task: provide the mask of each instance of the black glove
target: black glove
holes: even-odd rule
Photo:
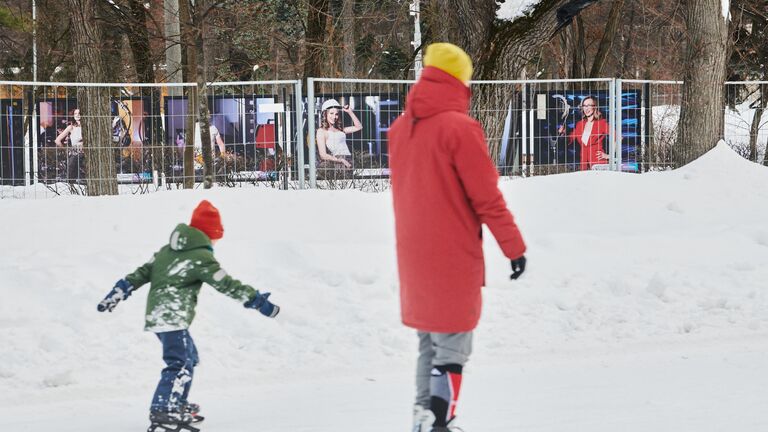
[[[510,275],[510,279],[515,280],[519,278],[523,273],[525,269],[526,265],[526,259],[524,255],[514,260],[510,260],[512,270],[512,274]]]

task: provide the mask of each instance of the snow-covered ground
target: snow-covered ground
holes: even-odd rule
[[[0,267],[0,431],[136,431],[146,427],[149,401],[162,366],[157,338],[142,331],[146,287],[109,314],[96,313],[96,305],[116,280],[142,263],[166,240],[176,222],[186,222],[200,198],[207,198],[221,209],[226,232],[215,253],[231,274],[273,294],[272,299],[284,309],[273,321],[205,287],[192,330],[201,355],[191,399],[203,405],[206,431],[269,431],[388,432],[409,430],[417,337],[400,324],[390,195],[346,191],[218,190],[97,198],[65,197],[47,200],[0,200],[3,252]],[[529,267],[521,281],[508,281],[508,265],[488,232],[486,236],[487,279],[484,316],[477,331],[474,354],[466,369],[459,412],[461,426],[468,432],[549,431],[766,431],[768,422],[768,169],[740,158],[723,144],[694,163],[676,171],[640,175],[609,172],[586,172],[509,181],[500,184],[529,244]]]

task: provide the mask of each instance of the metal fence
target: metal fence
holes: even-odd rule
[[[87,160],[94,149],[108,149],[120,193],[145,193],[186,187],[202,187],[203,176],[210,173],[217,187],[263,186],[281,188],[352,188],[376,192],[389,187],[389,145],[387,134],[390,125],[404,111],[412,80],[357,80],[309,78],[305,98],[301,81],[277,81],[210,83],[205,90],[210,113],[213,173],[205,171],[199,127],[190,108],[202,97],[196,84],[101,84],[0,82],[0,198],[88,194]],[[471,83],[474,97],[470,114],[484,122],[490,151],[502,176],[529,176],[585,170],[641,172],[674,168],[672,156],[680,112],[682,82],[609,79],[477,81]],[[768,119],[768,82],[727,82],[726,86],[725,129],[723,138],[736,151],[754,162],[767,163]],[[108,143],[86,143],[75,113],[85,89],[100,89],[107,113],[99,120],[111,130]],[[604,120],[585,135],[583,117],[593,112]],[[93,113],[81,112],[79,118],[86,124],[95,119]]]
[[[640,172],[663,170],[674,168],[672,151],[677,139],[677,128],[680,116],[680,109],[682,98],[682,81],[673,81],[620,80],[623,114],[635,113],[623,118],[622,133],[622,142],[628,139],[634,142],[629,145],[636,147],[638,155]]]
[[[471,115],[484,120],[487,137],[492,155],[502,175],[519,176],[543,175],[588,169],[618,169],[621,156],[618,152],[618,132],[611,126],[617,124],[614,117],[617,113],[615,79],[585,79],[581,80],[548,80],[472,81],[471,88],[477,99],[472,105]],[[600,127],[591,131],[595,145],[599,145],[602,153],[598,155],[595,149],[583,150],[577,143],[577,134],[583,127],[580,123],[585,110],[601,119]]]
[[[97,174],[87,172],[88,159],[101,151],[100,163],[112,163],[119,193],[134,194],[181,188],[186,184],[201,188],[204,173],[203,148],[198,117],[190,114],[201,96],[196,84],[107,84],[0,82],[0,198],[17,197],[43,197],[71,194],[88,194],[89,181]],[[214,182],[218,186],[264,186],[286,188],[304,188],[303,156],[304,152],[303,135],[296,125],[303,122],[301,83],[297,81],[210,83],[205,90],[209,113]],[[110,129],[106,142],[87,142],[87,127],[91,124]],[[89,97],[101,110],[81,111],[78,98]]]
[[[307,95],[308,142],[309,146],[307,165],[311,187],[334,189],[353,188],[375,191],[387,188],[389,184],[389,150],[387,134],[390,125],[404,111],[407,94],[414,81],[320,79],[310,78],[308,82]]]
[[[753,81],[749,82],[726,82],[726,98],[724,140],[738,153],[749,160],[768,166],[768,152],[766,148],[768,144],[768,114],[765,109],[768,105],[768,81]]]

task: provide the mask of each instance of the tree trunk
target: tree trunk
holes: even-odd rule
[[[106,87],[81,87],[77,88],[77,98],[82,118],[81,122],[87,173],[87,193],[92,196],[105,195],[114,195],[118,193],[115,162],[115,155],[111,139],[111,121],[110,94]],[[103,82],[105,77],[104,61],[102,57],[102,47],[103,37],[95,15],[97,4],[96,0],[67,0],[71,17],[72,38],[77,80],[83,83]]]
[[[622,38],[625,42],[622,50],[623,52],[619,69],[619,76],[622,78],[631,78],[632,74],[629,68],[630,63],[632,59],[632,48],[635,32],[635,23],[636,11],[634,6],[631,6],[629,20],[628,32],[622,32]]]
[[[197,94],[197,112],[201,142],[201,150],[203,158],[203,187],[207,189],[211,188],[214,182],[215,168],[213,151],[211,144],[208,98],[208,87],[207,83],[208,71],[204,37],[205,33],[204,22],[205,13],[208,9],[211,0],[196,0],[192,14],[194,45],[188,50],[196,52],[197,65],[196,72]]]
[[[615,0],[610,11],[607,24],[599,45],[589,76],[592,78],[597,78],[601,77],[606,60],[611,48],[617,32],[624,8],[625,0]]]
[[[724,86],[729,44],[728,24],[721,11],[722,4],[720,0],[685,0],[684,5],[686,14],[687,44],[684,55],[685,69],[683,91],[677,143],[673,152],[673,162],[679,167],[696,159],[714,147],[723,135],[724,121]]]
[[[343,53],[342,70],[344,78],[353,78],[356,74],[355,49],[355,16],[354,14],[355,0],[343,0],[341,16],[341,20],[343,36]]]
[[[571,0],[542,0],[533,10],[530,15],[521,17],[510,22],[503,23],[493,34],[492,38],[485,46],[475,76],[482,80],[513,79],[519,77],[523,69],[540,51],[542,46],[546,43],[574,17],[563,13],[565,6],[572,4]],[[515,90],[512,86],[482,85],[475,89],[472,107],[485,107],[481,110],[475,110],[478,119],[484,127],[489,143],[489,148],[492,158],[497,159],[503,131],[506,111]]]
[[[173,83],[182,83],[182,60],[180,31],[179,0],[164,0],[164,25],[166,56],[166,74],[165,81]],[[167,90],[170,96],[181,96],[183,93],[182,89],[178,87],[171,87]]]
[[[585,36],[583,20],[577,16],[573,23],[572,27],[574,30],[575,36],[572,40],[573,46],[573,51],[572,64],[570,76],[572,78],[584,78],[586,75],[586,55]]]
[[[478,59],[485,49],[492,33],[496,10],[495,0],[477,0],[473,1],[459,0],[421,0],[423,22],[426,29],[423,40],[424,44],[436,42],[450,42],[464,49],[472,59]]]
[[[155,83],[155,70],[151,52],[149,33],[147,29],[147,14],[142,0],[130,0],[129,4],[135,30],[126,33],[129,40],[139,82],[150,83]],[[151,115],[148,120],[151,140],[149,143],[153,175],[159,175],[163,170],[164,153],[163,140],[164,133],[160,115]],[[150,89],[150,105],[153,110],[160,105],[161,94],[159,89]]]
[[[757,150],[757,143],[761,120],[764,112],[764,108],[762,102],[755,110],[751,125],[750,132],[749,150],[749,154],[748,159],[751,161],[757,162],[758,153]]]
[[[308,0],[307,22],[305,35],[304,80],[310,77],[322,77],[326,75],[325,68],[326,63],[324,57],[330,54],[324,49],[325,41],[325,32],[327,13],[329,0]]]
[[[184,189],[190,189],[194,188],[195,180],[194,157],[194,149],[195,129],[197,105],[197,93],[196,88],[186,87],[187,97],[187,115],[185,125],[184,171]],[[182,43],[187,49],[186,61],[182,65],[183,75],[186,77],[196,76],[197,66],[197,60],[196,51],[194,48],[194,27],[190,13],[189,5],[187,0],[180,0],[179,4],[179,17]]]
[[[750,129],[749,154],[749,161],[758,162],[758,138],[763,114],[768,100],[765,96],[768,96],[768,86],[764,85],[760,85],[758,91],[759,96],[758,104],[753,117]]]
[[[560,56],[558,63],[557,74],[553,76],[556,79],[565,79],[572,78],[572,74],[573,70],[572,66],[573,60],[575,43],[573,42],[574,38],[574,26],[571,25],[564,28],[560,31],[558,36],[560,47]]]
[[[142,0],[129,0],[130,14],[134,25],[131,32],[126,33],[133,57],[137,76],[139,82],[154,82],[154,76],[153,65],[149,40],[149,35],[146,24],[146,11]]]

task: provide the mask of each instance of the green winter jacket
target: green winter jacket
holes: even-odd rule
[[[151,260],[125,277],[137,289],[147,283],[151,283],[147,301],[145,331],[162,332],[187,329],[194,319],[198,296],[202,283],[207,283],[220,292],[242,302],[252,299],[258,293],[255,289],[231,277],[223,270],[214,256],[210,239],[201,231],[184,224],[179,224],[171,235],[169,243],[156,252]]]

